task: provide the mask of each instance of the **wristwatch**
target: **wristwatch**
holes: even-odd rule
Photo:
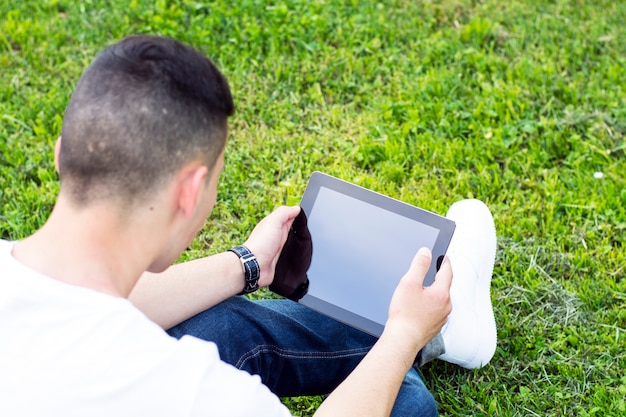
[[[245,286],[243,290],[239,295],[247,294],[255,291],[259,288],[260,268],[259,264],[255,256],[246,246],[240,245],[229,249],[229,251],[234,252],[239,258],[242,264],[245,280]]]

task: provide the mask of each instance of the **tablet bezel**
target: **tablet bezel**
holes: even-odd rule
[[[326,188],[391,212],[437,229],[439,233],[431,251],[433,255],[433,261],[424,281],[425,286],[431,285],[434,280],[438,267],[446,252],[455,229],[455,223],[451,220],[439,215],[362,187],[320,172],[315,171],[311,176],[300,204],[306,215],[310,216],[319,192],[322,188]],[[384,328],[384,323],[378,323],[360,315],[346,310],[339,306],[316,297],[308,293],[299,302],[321,313],[378,337]],[[315,257],[315,243],[312,250]]]

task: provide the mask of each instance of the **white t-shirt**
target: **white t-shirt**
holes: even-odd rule
[[[168,335],[127,300],[57,281],[27,268],[12,257],[12,243],[0,240],[0,416],[81,416],[134,417],[191,416],[290,416],[288,409],[261,383],[260,378],[239,370],[221,361],[215,344],[187,336],[177,340]]]

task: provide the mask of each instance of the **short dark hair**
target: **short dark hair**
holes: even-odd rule
[[[173,39],[153,36],[131,36],[117,42],[100,53],[79,80],[65,113],[59,161],[59,173],[62,191],[67,191],[74,202],[84,205],[95,200],[119,198],[132,202],[152,191],[184,164],[196,158],[212,168],[224,147],[227,134],[227,118],[234,113],[233,99],[226,78],[209,59],[193,48]]]

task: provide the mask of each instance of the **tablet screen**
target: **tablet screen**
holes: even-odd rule
[[[442,255],[446,251],[454,224],[444,218],[398,201],[324,175],[321,182],[328,182],[329,187],[312,180],[303,199],[303,208],[307,214],[313,249],[311,265],[308,271],[309,283],[308,294],[300,301],[305,305],[377,336],[381,333],[387,318],[389,303],[399,280],[407,271],[417,251],[424,246],[430,248],[436,260],[438,241],[442,230],[441,223],[452,228],[442,227],[448,236],[444,241]],[[429,285],[434,278],[435,270],[433,266],[424,284]]]

